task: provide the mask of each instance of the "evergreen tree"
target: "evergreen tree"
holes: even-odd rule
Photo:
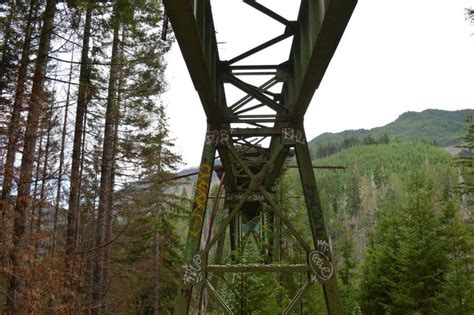
[[[41,29],[40,40],[33,78],[33,83],[28,106],[28,116],[25,131],[25,139],[21,164],[17,198],[15,206],[15,212],[16,216],[14,220],[13,247],[10,258],[13,272],[10,276],[7,299],[7,304],[9,312],[16,313],[21,312],[22,308],[26,306],[22,301],[21,275],[21,268],[23,258],[25,230],[26,226],[27,212],[31,208],[30,189],[31,185],[36,143],[38,135],[39,118],[44,106],[44,93],[43,89],[51,37],[54,25],[54,18],[56,11],[56,1],[48,0],[43,15],[43,24]]]
[[[400,208],[402,199],[391,189],[380,203],[380,208],[375,228],[373,232],[369,237],[369,242],[365,259],[362,268],[362,275],[360,283],[360,299],[359,303],[364,314],[382,314],[388,312],[393,302],[390,292],[395,291],[395,284],[399,281],[400,273],[400,265],[395,263],[400,251],[400,241],[399,236],[401,232],[401,213]]]
[[[360,195],[360,178],[358,172],[357,166],[353,165],[351,168],[351,172],[347,184],[346,195],[347,193],[347,210],[349,215],[356,217],[358,216],[361,209],[361,203],[362,203]]]
[[[472,257],[473,249],[473,230],[461,219],[459,204],[448,196],[444,207],[442,220],[444,232],[447,244],[447,253],[450,260],[449,267],[446,277],[439,305],[439,312],[445,314],[472,314],[474,310],[474,303],[473,299],[474,295],[473,276],[473,272],[472,268],[474,261]]]
[[[372,314],[387,312],[395,314],[403,314],[410,313],[433,314],[437,309],[444,283],[444,279],[449,263],[446,240],[443,236],[443,231],[441,221],[441,207],[433,186],[422,174],[416,173],[406,188],[406,203],[399,200],[395,203],[390,195],[382,205],[381,214],[377,227],[371,239],[368,252],[364,266],[361,287],[361,305],[363,313]]]
[[[459,146],[462,150],[456,159],[456,163],[460,169],[461,181],[459,185],[461,196],[463,200],[467,207],[467,215],[470,215],[470,211],[474,204],[474,116],[467,116],[466,119],[466,134],[463,138],[465,143]]]
[[[443,237],[442,228],[440,217],[441,206],[436,198],[436,192],[432,184],[427,181],[424,174],[416,173],[408,187],[407,207],[403,209],[401,217],[401,225],[403,229],[401,235],[400,252],[395,261],[400,267],[401,274],[394,291],[390,292],[393,303],[393,310],[399,312],[419,312],[423,314],[431,314],[435,312],[443,286],[444,277],[448,266],[447,246],[446,241]]]

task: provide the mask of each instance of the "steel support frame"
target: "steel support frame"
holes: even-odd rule
[[[194,285],[206,287],[209,293],[227,314],[231,312],[217,291],[217,276],[208,281],[207,273],[219,274],[226,272],[271,272],[288,271],[307,272],[309,280],[297,293],[284,313],[289,313],[312,284],[319,282],[323,285],[327,307],[330,314],[341,314],[335,277],[333,273],[329,243],[303,125],[304,114],[315,91],[319,85],[358,0],[302,0],[297,20],[291,22],[254,0],[243,0],[243,2],[285,26],[283,34],[273,38],[226,61],[220,60],[216,40],[211,8],[209,0],[163,0],[165,8],[169,17],[195,87],[198,93],[208,120],[208,126],[193,204],[185,250],[185,273],[176,301],[175,314],[188,314]],[[244,203],[255,193],[259,193],[271,207],[274,215],[295,237],[308,254],[308,263],[304,266],[277,266],[270,261],[265,265],[240,265],[235,258],[233,266],[220,265],[226,229],[230,225],[231,246],[238,246],[239,216]],[[295,151],[313,238],[312,246],[306,243],[286,217],[284,211],[272,197],[271,189],[282,174],[286,160],[292,156],[292,147]],[[225,173],[226,205],[230,205],[229,214],[223,218],[218,230],[208,237],[207,243],[201,240],[205,220],[209,188],[217,151]],[[288,60],[280,65],[234,65],[289,37],[293,38]],[[224,84],[232,84],[246,95],[228,107],[225,96]],[[271,75],[270,79],[258,86],[247,83],[244,78]],[[218,244],[217,255],[212,266],[208,264],[209,252],[214,244]],[[274,113],[265,115],[253,113],[265,107]],[[283,83],[280,93],[270,90],[279,82]],[[271,138],[269,148],[260,147],[263,140]],[[232,199],[237,193],[239,200]]]
[[[208,198],[214,164],[216,149],[215,145],[205,142],[203,149],[192,207],[184,253],[184,260],[185,266],[192,266],[194,258],[200,247],[203,227],[205,221]],[[188,314],[192,293],[192,286],[182,283],[178,291],[178,295],[176,301],[175,314]]]

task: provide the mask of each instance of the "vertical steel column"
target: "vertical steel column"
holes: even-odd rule
[[[210,185],[212,178],[216,148],[215,144],[211,142],[205,141],[203,149],[200,167],[196,185],[187,237],[184,253],[185,258],[184,262],[186,267],[193,264],[193,259],[198,252],[201,242],[202,230],[205,220],[206,210]],[[174,314],[179,315],[188,314],[192,294],[193,284],[188,282],[183,277],[177,296]],[[210,130],[209,125],[207,130]]]
[[[329,241],[324,221],[322,208],[318,190],[316,183],[313,167],[304,129],[302,121],[294,128],[302,132],[305,142],[295,142],[295,148],[299,172],[303,189],[305,201],[307,208],[314,245],[317,250],[322,252],[330,261],[332,260],[329,245]],[[332,315],[338,315],[342,314],[342,310],[339,297],[337,292],[337,283],[336,276],[333,274],[327,281],[323,282],[323,288],[325,296],[328,313]]]

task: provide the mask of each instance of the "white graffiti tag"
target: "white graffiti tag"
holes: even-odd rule
[[[299,130],[298,130],[291,128],[282,128],[282,130],[281,131],[284,139],[290,141],[302,144],[305,144],[306,142],[303,133]]]
[[[324,252],[328,252],[330,251],[330,247],[329,243],[325,240],[317,240],[317,248],[323,251]]]
[[[208,131],[207,130],[206,137],[206,144],[209,145],[222,145],[226,144],[229,140],[230,139],[229,135],[229,131],[226,129],[216,129]]]
[[[193,257],[193,260],[191,264],[187,265],[184,266],[185,270],[184,272],[183,281],[184,283],[190,285],[188,284],[194,285],[199,283],[203,280],[202,267],[202,259],[200,254],[198,254]]]
[[[244,194],[239,192],[232,192],[227,194],[227,199],[233,201],[237,201],[241,200]],[[261,201],[265,200],[265,197],[260,193],[253,193],[246,199],[249,201]]]
[[[324,253],[317,251],[313,251],[309,253],[309,259],[310,265],[313,271],[316,275],[319,280],[326,281],[332,277],[334,269],[332,263],[329,259]]]

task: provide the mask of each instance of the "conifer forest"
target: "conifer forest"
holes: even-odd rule
[[[175,148],[162,96],[167,88],[165,58],[175,40],[161,1],[31,0],[7,0],[0,3],[0,314],[172,314],[183,273],[184,251],[196,180],[196,165],[185,166]],[[474,120],[473,109],[456,112],[434,111],[402,114],[393,124],[365,133],[325,134],[309,142],[314,165],[336,165],[342,169],[314,169],[331,246],[338,289],[344,314],[474,314]],[[302,274],[251,274],[235,272],[232,276],[211,280],[234,314],[280,314],[306,279]],[[312,238],[297,169],[287,167],[274,195],[288,218],[308,242]],[[301,246],[280,223],[278,252],[283,262],[296,263],[306,258]],[[314,285],[298,303],[292,314],[326,314],[323,290]],[[265,261],[264,251],[272,246],[246,236],[241,241],[247,249],[240,259],[244,262]],[[225,314],[207,292],[195,290],[200,297],[195,314]],[[206,206],[217,209],[212,219],[218,224],[226,219],[224,201],[215,196]],[[211,252],[211,257],[220,255],[224,263],[230,263],[235,253],[226,239],[220,252]],[[210,197],[223,194],[218,176],[213,176]],[[271,231],[260,231],[264,235],[271,241]],[[422,126],[438,126],[427,131]]]

